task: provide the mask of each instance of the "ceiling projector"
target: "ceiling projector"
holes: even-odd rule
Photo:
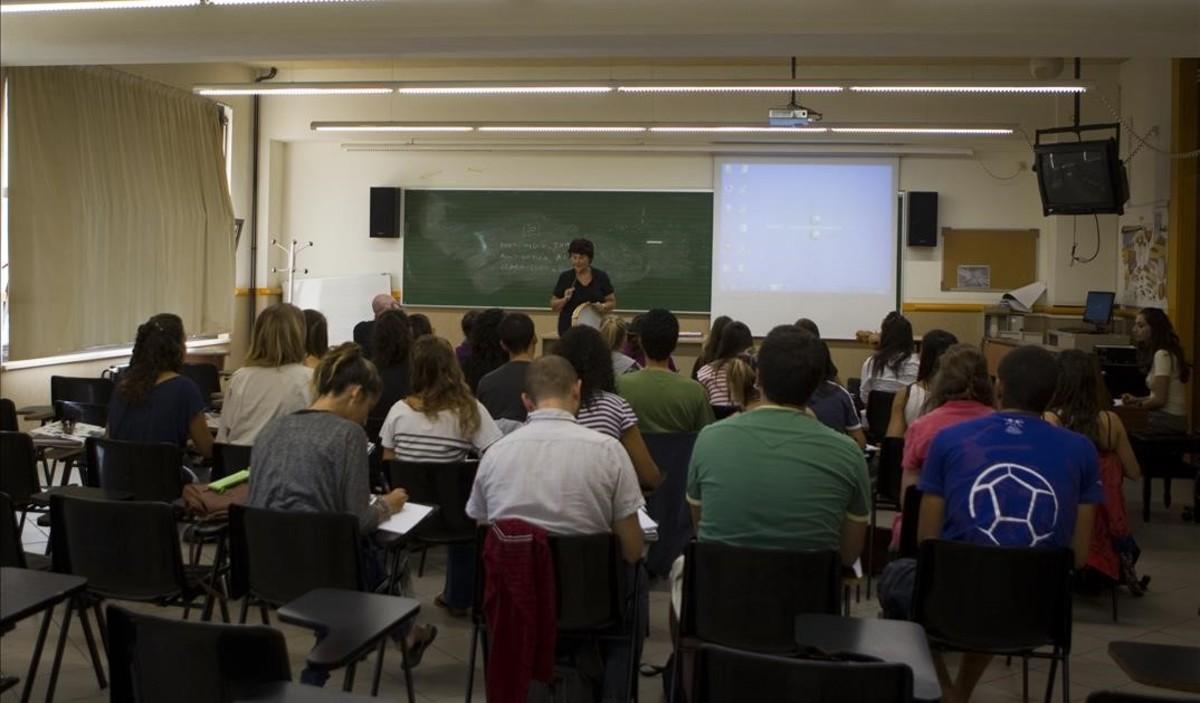
[[[822,119],[822,115],[819,113],[797,104],[794,101],[785,106],[770,108],[768,112],[768,124],[773,127],[801,127],[808,126]]]

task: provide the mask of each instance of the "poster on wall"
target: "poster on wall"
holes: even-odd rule
[[[1164,211],[1156,209],[1150,222],[1143,222],[1121,226],[1121,303],[1126,306],[1166,308],[1167,288],[1167,230]]]

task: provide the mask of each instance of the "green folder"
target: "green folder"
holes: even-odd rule
[[[216,481],[211,482],[208,487],[214,492],[221,493],[230,488],[249,480],[250,473],[248,468],[229,475]]]

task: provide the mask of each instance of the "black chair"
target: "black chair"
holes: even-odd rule
[[[87,438],[85,445],[87,460],[84,485],[113,490],[124,491],[132,494],[134,500],[173,503],[181,498],[183,485],[182,472],[184,463],[182,450],[178,446],[167,443],[145,443],[122,441],[97,437]]]
[[[5,398],[0,398],[0,431],[16,432],[20,429],[15,405],[12,400]]]
[[[94,404],[76,401],[56,400],[53,404],[56,420],[67,420],[72,422],[88,424],[103,427],[107,427],[107,405]]]
[[[851,377],[847,379],[845,387],[850,394],[857,410],[861,412],[866,409],[861,399],[861,378],[855,377]]]
[[[877,513],[880,508],[887,510],[901,510],[900,490],[902,479],[902,460],[904,448],[904,438],[884,437],[880,443],[880,449],[876,464],[876,472],[871,503],[871,515],[863,561],[866,583],[867,596],[870,597],[873,577],[876,573],[876,547]]]
[[[13,503],[7,494],[0,492],[0,566],[26,569],[43,570],[48,570],[50,566],[49,558],[43,556],[25,553],[21,538],[21,529]]]
[[[108,654],[111,678],[110,699],[114,703],[128,701],[187,703],[227,703],[247,697],[250,690],[269,682],[290,681],[291,675],[285,640],[281,632],[267,627],[188,622],[135,613],[110,604],[107,608],[108,632]]]
[[[422,552],[417,575],[422,577],[426,552],[429,547],[456,544],[474,545],[476,538],[477,523],[466,514],[466,505],[471,493],[479,465],[477,461],[445,463],[391,461],[385,466],[388,489],[405,488],[410,502],[435,506],[437,510],[405,535],[409,550]]]
[[[110,379],[93,377],[81,377],[51,376],[51,401],[60,400],[74,401],[100,405],[108,405],[113,391],[114,385]]]
[[[209,408],[219,405],[219,400],[221,396],[221,391],[219,371],[215,365],[207,363],[184,363],[180,374],[190,379],[197,385]]]
[[[1062,662],[1063,702],[1069,701],[1069,657],[1071,644],[1072,610],[1070,579],[1074,556],[1068,548],[1010,548],[928,539],[920,544],[913,605],[913,620],[925,627],[932,647],[942,650],[1023,657],[1023,696],[1028,700],[1028,657],[1051,659],[1045,697],[1046,703],[1052,699],[1057,663]],[[1039,649],[1050,646],[1048,653]]]
[[[865,433],[869,444],[878,445],[884,438],[890,421],[892,405],[896,394],[892,392],[874,390],[869,393],[866,406],[866,419],[867,425]]]
[[[740,410],[737,406],[727,405],[711,405],[716,420],[721,420],[731,416]]]
[[[384,462],[382,458],[383,449],[381,439],[381,431],[386,418],[378,416],[368,416],[364,428],[369,442],[370,450],[368,457],[368,461],[370,476],[370,484],[373,490],[384,493],[388,483]]]
[[[643,435],[649,453],[663,474],[663,481],[647,499],[647,513],[658,523],[658,541],[650,544],[645,562],[647,570],[652,576],[666,576],[676,558],[681,554],[694,533],[690,510],[686,501],[687,471],[696,438],[696,433],[660,433]]]
[[[809,700],[824,703],[858,703],[865,700],[874,703],[907,703],[912,700],[913,678],[911,669],[903,664],[871,662],[818,661],[760,654],[705,643],[696,651],[691,700],[695,703],[721,703],[745,699],[777,701]]]
[[[921,504],[923,493],[915,486],[911,486],[905,493],[903,501],[903,517],[899,542],[899,556],[903,558],[918,558],[918,543],[917,538]]]
[[[212,467],[209,480],[215,481],[242,470],[246,469],[250,466],[252,446],[229,444],[216,442],[213,446]]]
[[[1184,461],[1184,454],[1200,454],[1200,433],[1174,433],[1130,432],[1130,443],[1143,470],[1143,521],[1149,523],[1153,480],[1160,478],[1163,482],[1163,505],[1169,509],[1172,504],[1172,479],[1188,479],[1193,481],[1196,490],[1200,490],[1200,466]]]
[[[40,509],[31,501],[31,496],[41,491],[36,465],[37,453],[30,435],[19,432],[0,431],[0,491],[8,495],[15,509],[19,511],[18,534],[23,527],[26,515],[29,511]]]

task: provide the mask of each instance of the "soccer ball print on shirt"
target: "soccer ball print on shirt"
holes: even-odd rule
[[[978,529],[994,544],[1012,546],[1025,545],[1033,547],[1053,537],[1058,522],[1059,510],[1058,497],[1049,482],[1034,469],[1014,463],[1000,463],[989,467],[977,477],[971,489],[969,501],[970,514]]]

